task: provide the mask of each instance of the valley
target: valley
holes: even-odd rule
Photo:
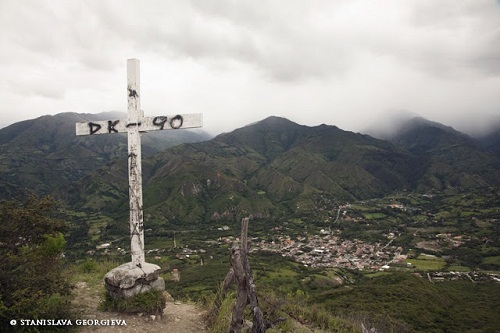
[[[251,219],[251,252],[271,252],[308,267],[342,268],[370,272],[393,270],[414,271],[449,271],[468,272],[476,269],[499,271],[498,260],[500,253],[498,222],[500,218],[500,193],[493,189],[489,192],[471,193],[397,194],[383,198],[338,205],[322,197],[317,199],[324,205],[313,211],[302,211],[300,215],[269,221],[257,218]],[[175,257],[180,260],[208,262],[225,250],[237,239],[239,222],[233,219],[212,226],[200,225],[184,230],[178,224],[164,225],[162,236],[154,228],[147,228],[146,233],[149,254],[158,257],[165,253],[175,252]],[[94,242],[95,249],[89,249],[87,254],[106,256],[127,255],[127,238],[108,239],[99,237]],[[429,270],[426,263],[436,263]],[[101,231],[94,230],[97,236]]]
[[[419,194],[402,192],[381,198],[351,202],[339,202],[323,195],[312,198],[318,205],[316,209],[303,209],[296,215],[272,219],[255,217],[250,220],[249,236],[251,240],[249,257],[261,299],[265,307],[278,303],[282,310],[296,303],[343,318],[348,318],[355,313],[382,332],[388,331],[411,332],[441,331],[444,327],[456,327],[450,331],[458,332],[476,326],[492,328],[499,324],[494,309],[499,305],[495,297],[500,291],[500,247],[499,240],[500,196],[499,189],[467,192],[448,191]],[[147,260],[160,265],[169,290],[176,299],[202,301],[211,297],[229,270],[229,248],[239,239],[240,223],[236,218],[228,218],[209,225],[199,223],[188,227],[174,223],[164,225],[160,236],[153,227],[146,230]],[[109,243],[104,249],[93,248],[90,257],[96,260],[128,261],[127,239],[100,239],[95,244]],[[269,317],[278,310],[268,309]],[[422,315],[418,319],[413,316],[416,311]],[[456,300],[452,308],[448,302]],[[345,312],[350,306],[356,310]],[[303,311],[296,308],[292,313]],[[429,308],[429,302],[436,303]]]
[[[380,332],[441,332],[445,327],[454,333],[479,327],[487,333],[500,325],[495,311],[498,307],[500,260],[500,157],[478,141],[445,126],[420,119],[412,120],[403,130],[384,140],[326,125],[307,127],[276,116],[210,139],[192,132],[177,138],[179,144],[167,149],[162,147],[170,138],[157,138],[145,144],[143,166],[144,217],[146,261],[159,265],[168,290],[174,298],[208,307],[230,267],[229,250],[239,237],[241,219],[249,216],[250,262],[267,319],[288,318],[281,328],[289,332],[294,322],[326,330],[347,332],[366,324]],[[75,120],[87,119],[88,115],[64,114],[19,123],[0,131],[1,164],[0,177],[3,199],[51,195],[59,201],[55,216],[66,225],[64,259],[69,272],[87,267],[114,266],[130,260],[126,155],[122,136],[102,140],[96,144],[85,139],[64,140],[72,133]],[[46,128],[38,138],[36,128]],[[91,279],[102,279],[94,274]]]

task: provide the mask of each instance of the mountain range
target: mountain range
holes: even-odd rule
[[[126,113],[116,112],[107,112],[98,114],[63,113],[53,116],[45,116],[16,123],[0,130],[0,198],[6,198],[15,197],[27,189],[38,195],[50,194],[59,188],[72,187],[77,180],[102,167],[116,158],[127,158],[127,140],[125,134],[91,136],[75,136],[75,123],[80,122],[114,119],[126,119]],[[142,149],[144,157],[151,156],[160,151],[180,143],[203,141],[209,137],[205,132],[184,130],[182,131],[161,131],[150,133],[142,139]]]
[[[397,191],[427,192],[449,190],[465,190],[500,186],[500,127],[479,138],[473,138],[444,125],[416,117],[408,120],[383,139],[347,131],[331,125],[304,126],[283,118],[272,116],[261,121],[212,138],[200,131],[163,131],[143,136],[143,190],[146,215],[160,225],[163,221],[190,223],[230,218],[236,215],[280,216],[313,209],[317,206],[317,198],[326,196],[340,202],[362,200],[382,196]],[[101,120],[126,116],[107,113],[96,115],[64,113],[54,116],[47,116],[14,124],[0,130],[0,185],[2,198],[14,196],[26,188],[39,194],[53,193],[74,210],[88,210],[124,216],[128,214],[128,200],[126,138],[120,134],[89,137],[75,137],[73,124],[78,121]]]

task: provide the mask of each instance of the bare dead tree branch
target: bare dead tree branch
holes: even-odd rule
[[[221,289],[214,303],[213,314],[217,314],[231,284],[236,281],[237,289],[237,297],[232,316],[231,323],[229,330],[230,333],[241,333],[244,321],[244,311],[247,305],[250,305],[251,312],[253,317],[252,333],[262,333],[266,331],[266,326],[264,322],[263,314],[258,304],[258,300],[257,296],[256,287],[254,283],[253,276],[248,259],[248,228],[249,218],[242,219],[241,240],[240,246],[234,244],[231,248],[231,267],[222,284]]]

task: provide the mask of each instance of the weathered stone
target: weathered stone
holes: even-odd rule
[[[140,267],[131,262],[130,262],[115,268],[106,274],[104,280],[107,293],[112,297],[117,298],[124,298],[133,296],[154,289],[163,291],[165,288],[165,282],[159,275],[160,268],[158,265],[147,263],[143,263]]]
[[[156,280],[152,281],[151,280],[150,286],[154,289],[163,291],[164,289],[165,291],[165,282],[163,278],[159,277]]]

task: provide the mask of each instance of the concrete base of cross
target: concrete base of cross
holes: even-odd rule
[[[106,291],[108,295],[114,298],[127,298],[148,291],[152,289],[156,289],[161,291],[165,290],[165,283],[163,278],[159,277],[159,272],[161,268],[157,265],[149,263],[143,263],[140,268],[133,263],[129,262],[115,268],[106,274],[104,279]]]

